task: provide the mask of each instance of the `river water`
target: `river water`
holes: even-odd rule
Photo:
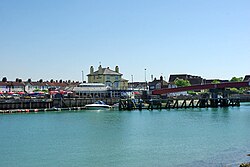
[[[236,107],[209,109],[185,109],[157,110],[151,111],[145,110],[141,111],[107,111],[103,112],[91,111],[69,111],[31,114],[6,114],[0,115],[0,166],[7,167],[85,167],[133,167],[200,166],[238,166],[237,164],[250,161],[250,157],[245,156],[250,153],[250,103],[243,103],[240,107]]]

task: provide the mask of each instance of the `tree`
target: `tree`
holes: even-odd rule
[[[245,88],[230,88],[231,92],[237,94],[241,94],[247,89]],[[231,77],[233,78],[229,81],[232,82],[242,82],[243,81],[243,77],[237,77],[239,78],[235,77]]]
[[[42,90],[38,89],[34,89],[36,90],[33,90],[33,92],[40,92]]]
[[[2,82],[7,82],[7,78],[5,77],[3,77],[2,80]]]
[[[33,81],[29,78],[28,81],[30,83]]]
[[[43,79],[40,79],[39,82],[42,83],[43,81]]]
[[[176,78],[174,82],[175,84],[176,85],[179,87],[182,87],[191,86],[190,82],[187,80],[177,78],[177,80]]]
[[[213,82],[212,80],[212,84],[219,84],[221,82],[218,80],[214,80]]]
[[[230,88],[231,93],[236,94],[240,94],[241,93],[240,90],[239,90],[236,88]]]
[[[235,77],[231,77],[233,78],[229,81],[232,82],[242,82],[243,81],[243,77],[237,77],[239,78]]]

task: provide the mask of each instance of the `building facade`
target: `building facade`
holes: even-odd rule
[[[25,84],[23,82],[19,82],[10,81],[6,82],[0,82],[0,91],[5,93],[10,92],[24,92],[25,90]]]
[[[94,71],[94,67],[92,65],[90,68],[90,73],[86,76],[88,76],[88,83],[101,83],[112,88],[112,89],[116,89],[119,90],[124,89],[124,90],[128,89],[128,80],[122,78],[123,73],[122,75],[119,71],[119,67],[117,66],[116,65],[115,70],[111,70],[109,67],[105,68],[101,68],[103,67],[100,64],[97,71]]]
[[[250,81],[250,75],[245,75],[243,82],[244,81]]]

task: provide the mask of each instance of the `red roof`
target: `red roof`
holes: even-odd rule
[[[13,82],[7,81],[9,82],[0,82],[0,86],[23,86],[26,85],[22,82]]]

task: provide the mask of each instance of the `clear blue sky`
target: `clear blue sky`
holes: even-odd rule
[[[144,81],[144,71],[145,67],[148,81],[151,75],[158,78],[161,74],[168,79],[170,74],[186,73],[200,76],[210,79],[214,78],[229,79],[234,76],[243,76],[250,73],[250,0],[244,0],[118,0],[0,0],[0,56],[1,60],[0,71],[0,78],[6,76],[10,81],[18,77],[24,80],[31,78],[35,80],[42,78],[46,80],[54,79],[81,80],[81,71],[83,70],[85,75],[89,73],[89,68],[92,64],[96,69],[101,61],[102,66],[113,68],[118,65],[125,78],[131,80],[131,75],[135,76],[133,81]]]

